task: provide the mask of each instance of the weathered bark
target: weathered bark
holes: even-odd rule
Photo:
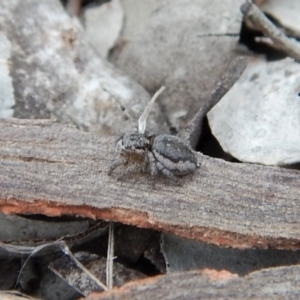
[[[300,249],[299,171],[256,165],[231,163],[197,154],[201,167],[196,173],[182,179],[182,186],[177,186],[163,177],[154,178],[145,174],[135,174],[118,182],[115,176],[109,177],[107,173],[114,149],[114,137],[82,132],[72,127],[39,120],[34,121],[13,119],[0,121],[0,208],[5,213],[45,214],[51,216],[58,216],[63,214],[78,215],[115,221],[170,232],[189,238],[224,246],[239,247],[259,247],[263,248],[274,247],[281,249]]]
[[[300,287],[299,281],[300,277],[300,266],[293,266],[291,267],[286,267],[269,269],[255,272],[245,277],[240,277],[225,271],[205,270],[173,274],[168,276],[161,276],[129,283],[119,289],[115,289],[102,293],[96,293],[92,294],[87,298],[88,300],[129,299],[216,299],[299,299]]]

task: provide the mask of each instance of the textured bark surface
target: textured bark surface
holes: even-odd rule
[[[149,175],[133,174],[119,182],[115,175],[110,177],[106,174],[114,151],[114,137],[83,132],[72,127],[53,123],[47,120],[0,120],[0,207],[2,212],[7,213],[44,214],[50,216],[57,216],[65,214],[76,215],[115,221],[174,233],[185,237],[219,245],[243,248],[250,247],[289,249],[299,249],[300,245],[299,199],[300,195],[299,171],[280,168],[246,164],[231,163],[197,154],[201,167],[195,174],[183,178],[181,187],[176,185],[162,177],[153,178]]]
[[[87,298],[88,300],[129,299],[188,299],[218,299],[299,299],[300,287],[299,281],[300,277],[300,266],[294,266],[292,267],[286,267],[270,269],[255,272],[248,276],[244,277],[238,277],[231,273],[224,271],[219,272],[207,269],[202,271],[197,271],[174,274],[167,276],[160,276],[127,284],[119,289],[115,289],[99,294],[94,293]]]

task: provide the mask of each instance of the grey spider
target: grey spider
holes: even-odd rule
[[[146,120],[152,105],[158,96],[164,89],[163,86],[152,98],[139,119],[139,132],[127,132],[117,140],[115,148],[115,154],[109,170],[109,176],[118,167],[122,165],[126,167],[123,174],[133,171],[138,170],[151,173],[151,175],[155,175],[162,174],[178,182],[177,177],[192,173],[200,166],[198,163],[195,155],[187,143],[179,137],[166,134],[151,135],[145,132],[146,124]]]

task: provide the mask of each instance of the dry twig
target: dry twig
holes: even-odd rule
[[[204,118],[210,109],[218,103],[221,99],[229,90],[238,79],[246,67],[248,61],[247,57],[239,56],[232,61],[223,77],[217,84],[214,90],[209,96],[205,103],[205,105],[200,108],[195,115],[184,128],[180,131],[178,135],[189,142],[192,148],[195,148],[201,134],[203,121]]]
[[[109,228],[108,246],[107,253],[107,260],[106,279],[106,284],[109,290],[110,289],[113,287],[113,268],[114,250],[114,223],[110,221]]]
[[[270,38],[279,48],[285,52],[291,57],[300,62],[300,47],[299,43],[294,40],[289,38],[268,20],[263,13],[258,7],[253,4],[251,0],[247,0],[241,7],[241,11],[246,19],[250,21],[256,28],[262,31],[264,35]]]

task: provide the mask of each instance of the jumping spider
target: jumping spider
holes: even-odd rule
[[[160,173],[178,182],[177,177],[192,173],[200,166],[198,163],[195,155],[187,143],[179,137],[165,134],[151,135],[145,132],[147,116],[152,105],[158,96],[164,89],[163,86],[159,91],[157,91],[145,109],[145,110],[139,119],[139,132],[127,132],[117,140],[115,148],[115,155],[109,170],[109,175],[119,166],[123,165],[126,166],[125,173],[137,170],[148,172],[155,176]]]

